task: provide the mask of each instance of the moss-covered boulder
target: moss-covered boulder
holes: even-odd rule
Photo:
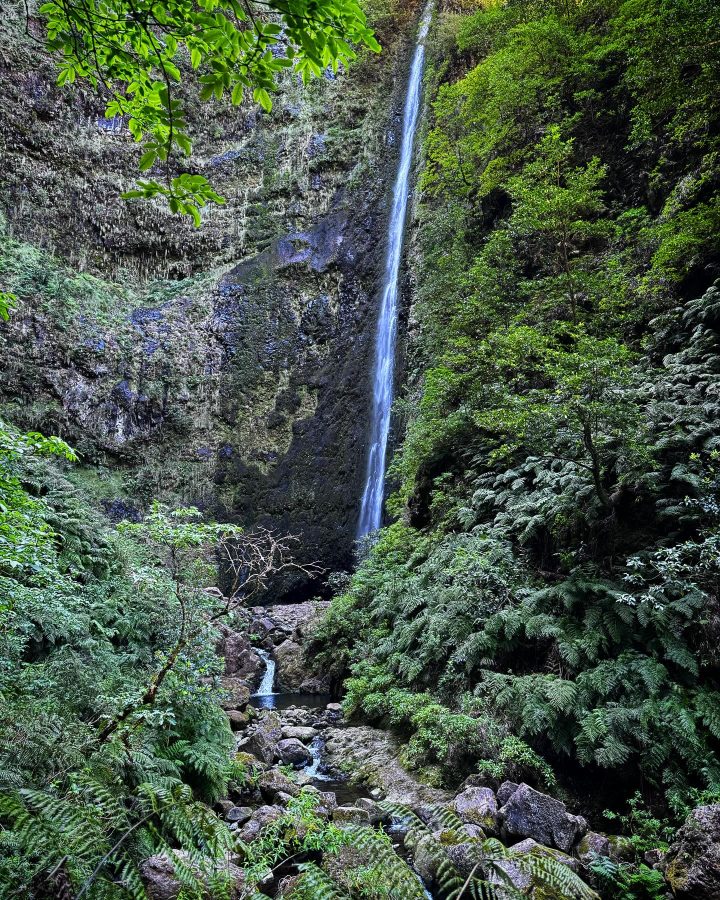
[[[697,808],[688,818],[684,825],[680,830],[665,859],[665,875],[674,897],[678,900],[720,900],[720,803]]]

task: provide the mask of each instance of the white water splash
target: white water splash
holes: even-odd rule
[[[320,774],[319,770],[322,763],[322,755],[324,747],[324,740],[319,736],[315,736],[312,741],[309,748],[313,758],[311,763],[306,766],[302,771],[307,778],[311,778],[315,780],[330,780],[327,776]]]
[[[368,459],[366,480],[357,532],[359,539],[381,527],[384,495],[384,483],[391,410],[393,400],[396,338],[397,334],[399,276],[401,265],[414,142],[420,108],[422,80],[425,58],[425,43],[432,15],[432,3],[425,8],[420,25],[406,95],[400,161],[393,196],[393,204],[389,222],[388,243],[382,299],[376,334],[370,447]]]

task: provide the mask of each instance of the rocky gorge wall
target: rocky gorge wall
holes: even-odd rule
[[[105,119],[96,99],[78,90],[56,90],[52,66],[32,39],[40,24],[31,20],[27,37],[23,13],[4,21],[0,50],[0,207],[3,213],[0,270],[2,287],[17,293],[21,307],[0,331],[5,373],[0,392],[3,414],[18,425],[60,434],[79,448],[82,464],[78,477],[112,516],[136,515],[154,498],[199,505],[220,517],[259,523],[299,535],[305,557],[333,570],[349,566],[363,475],[372,342],[388,195],[391,187],[414,4],[403,4],[401,19],[385,14],[381,56],[361,60],[348,76],[322,78],[306,89],[288,79],[269,116],[254,107],[191,106],[197,169],[212,178],[228,204],[207,210],[201,230],[153,205],[124,203],[118,196],[131,182],[138,152],[121,121]]]

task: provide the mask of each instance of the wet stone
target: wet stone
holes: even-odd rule
[[[282,727],[282,737],[287,739],[294,738],[304,743],[308,743],[313,740],[313,738],[317,736],[317,731],[314,727],[304,726],[287,725]]]
[[[240,825],[242,825],[250,819],[252,815],[252,809],[245,806],[232,806],[225,814],[226,821]]]
[[[283,763],[300,768],[311,763],[313,758],[311,751],[297,738],[288,738],[279,741],[277,745],[277,751]]]
[[[333,821],[340,823],[349,823],[369,826],[371,821],[370,816],[367,810],[361,809],[355,806],[344,806],[335,808],[332,813]]]

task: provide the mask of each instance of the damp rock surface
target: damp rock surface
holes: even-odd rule
[[[500,809],[499,814],[504,831],[511,838],[531,838],[542,844],[550,846],[566,852],[570,851],[587,830],[587,823],[584,818],[568,813],[564,803],[548,795],[540,793],[526,784],[522,784],[512,794],[506,804]]]
[[[679,900],[720,900],[720,803],[700,807],[693,811],[679,832],[664,861],[665,875],[672,890],[673,896]]]

